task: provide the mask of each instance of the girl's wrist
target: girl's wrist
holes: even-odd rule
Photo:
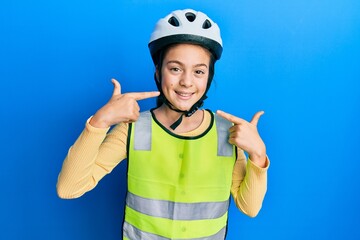
[[[101,117],[97,116],[97,114],[95,114],[91,119],[89,122],[90,125],[96,128],[108,128],[109,126],[109,125],[105,119]]]
[[[262,150],[257,153],[249,153],[249,157],[252,162],[258,166],[263,168],[264,167],[266,166],[266,150]]]

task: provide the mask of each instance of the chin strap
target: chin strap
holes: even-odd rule
[[[164,102],[171,110],[182,113],[179,118],[179,119],[174,122],[170,127],[173,131],[174,130],[181,124],[184,114],[186,116],[184,117],[189,117],[193,115],[199,108],[203,106],[204,102],[204,101],[207,97],[205,94],[203,97],[190,108],[190,110],[186,111],[182,111],[177,109],[173,107],[169,101],[164,97]]]
[[[174,130],[181,124],[182,120],[184,114],[181,114],[178,120],[177,120],[169,127],[173,130]]]

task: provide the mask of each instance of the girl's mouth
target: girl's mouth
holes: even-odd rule
[[[179,97],[180,99],[187,100],[191,98],[194,93],[190,92],[181,92],[175,91],[175,92]]]

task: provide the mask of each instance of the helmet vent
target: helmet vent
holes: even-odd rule
[[[207,19],[207,21],[206,19],[202,26],[203,29],[208,29],[212,26],[211,22]]]
[[[172,26],[177,27],[180,25],[178,20],[173,16],[167,21],[172,25]]]
[[[187,21],[192,22],[196,19],[196,15],[194,13],[188,12],[185,14],[185,17],[189,20]]]

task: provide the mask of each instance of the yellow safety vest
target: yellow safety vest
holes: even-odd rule
[[[126,200],[125,217],[123,229],[123,239],[140,240],[194,239],[199,240],[216,240],[225,239],[228,214],[230,191],[232,180],[232,173],[236,157],[235,148],[228,143],[228,129],[232,126],[230,122],[211,112],[211,124],[203,134],[193,137],[186,137],[177,135],[169,131],[157,121],[152,111],[147,111],[140,114],[138,121],[130,126],[128,144],[128,191]]]

